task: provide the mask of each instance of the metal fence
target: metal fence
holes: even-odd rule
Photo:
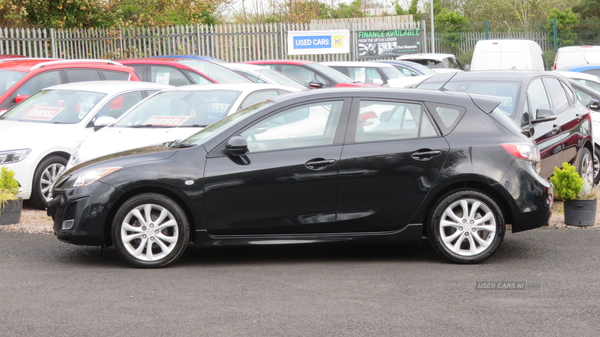
[[[230,62],[272,59],[299,58],[317,61],[332,61],[355,60],[356,32],[361,30],[390,29],[409,29],[418,28],[421,24],[412,22],[412,16],[394,16],[383,18],[371,18],[355,21],[342,20],[336,21],[314,21],[308,24],[273,23],[267,24],[225,24],[212,26],[204,25],[176,26],[147,28],[59,30],[53,29],[14,29],[4,28],[0,29],[0,54],[14,54],[32,57],[47,57],[71,59],[102,58],[112,59],[131,58],[165,55],[182,55],[186,54],[210,56]],[[349,29],[351,37],[350,54],[287,56],[287,31],[322,30],[327,29]]]

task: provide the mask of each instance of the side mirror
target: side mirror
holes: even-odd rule
[[[600,111],[600,103],[599,101],[595,99],[591,99],[587,106],[587,108],[593,111]]]
[[[469,71],[470,69],[470,64],[466,64],[465,66],[464,64],[464,69],[465,71]]]
[[[106,116],[102,116],[104,117],[99,117],[94,123],[94,131],[96,131],[107,126],[115,123],[116,121],[116,119],[112,117]]]
[[[29,95],[19,95],[17,96],[16,96],[14,101],[16,105],[17,104],[21,102],[30,97]]]
[[[533,136],[534,132],[534,128],[530,126],[527,126],[522,129],[521,133],[527,137],[530,138]]]
[[[384,83],[382,79],[380,79],[376,78],[378,79],[373,79],[372,84],[376,85],[383,86]]]
[[[313,80],[309,82],[309,87],[313,89],[315,89],[322,88],[324,84],[316,80]]]
[[[556,114],[553,110],[549,109],[538,109],[536,114],[537,118],[531,121],[531,124],[537,124],[543,122],[551,121],[556,119],[557,118]]]
[[[246,139],[240,136],[233,136],[228,140],[225,148],[227,152],[232,153],[230,154],[240,155],[245,154],[248,150],[248,145]]]

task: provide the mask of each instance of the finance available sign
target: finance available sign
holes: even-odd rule
[[[358,59],[375,59],[398,56],[403,54],[420,53],[420,39],[421,31],[418,27],[414,29],[386,30],[372,31],[357,31]]]
[[[349,53],[349,39],[350,35],[349,30],[327,30],[323,31],[288,31],[288,55],[303,55],[326,54],[330,54]]]

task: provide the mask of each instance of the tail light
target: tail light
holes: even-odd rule
[[[500,144],[507,152],[517,158],[526,160],[538,163],[540,162],[540,153],[538,147],[531,143],[503,143],[505,144]]]

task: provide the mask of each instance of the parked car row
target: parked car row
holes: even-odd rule
[[[110,61],[112,65],[130,69],[141,82],[111,81],[56,85],[14,100],[17,105],[0,116],[0,127],[14,128],[13,140],[19,139],[18,130],[36,130],[39,141],[10,143],[10,149],[0,148],[0,162],[18,169],[24,195],[54,218],[57,238],[73,244],[114,246],[121,257],[136,267],[163,267],[178,259],[189,240],[201,245],[270,244],[392,240],[397,242],[416,241],[428,235],[438,253],[456,263],[476,263],[492,255],[501,243],[506,222],[516,232],[542,226],[548,222],[554,193],[547,179],[562,162],[572,162],[590,185],[599,177],[592,130],[592,113],[580,102],[582,95],[561,73],[537,71],[465,71],[457,68],[444,74],[432,73],[438,64],[427,62],[428,67],[405,60],[378,62],[314,62],[291,60],[256,61],[245,64],[216,63],[188,55],[143,59]]]

